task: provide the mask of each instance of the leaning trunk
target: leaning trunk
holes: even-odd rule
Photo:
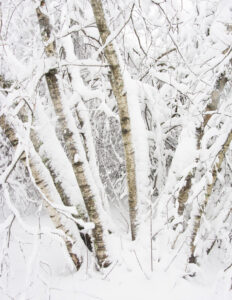
[[[202,216],[208,203],[209,198],[210,198],[217,179],[217,176],[220,169],[226,153],[229,148],[230,144],[232,140],[232,130],[227,137],[226,142],[222,145],[221,149],[217,155],[216,159],[217,163],[214,164],[212,171],[212,182],[208,184],[207,183],[206,189],[205,198],[202,205],[201,205],[197,215],[195,216],[194,221],[193,229],[191,237],[191,242],[190,247],[191,255],[189,259],[189,262],[194,263],[196,262],[196,258],[194,254],[195,252],[196,246],[195,241],[198,231],[200,227]]]
[[[36,151],[41,158],[44,165],[47,169],[49,171],[50,175],[62,202],[65,206],[72,206],[72,204],[69,197],[66,192],[65,188],[63,186],[61,181],[57,180],[57,174],[56,170],[52,165],[52,159],[43,153],[41,156],[40,152],[40,148],[43,144],[43,143],[36,131],[33,129],[31,129],[30,134],[30,138]],[[85,228],[78,223],[76,223],[78,230],[80,230],[80,236],[90,251],[92,251],[91,239],[88,233],[83,234],[81,231]],[[81,208],[77,207],[77,214],[72,214],[73,219],[82,219],[83,221],[87,221],[86,213]]]
[[[228,81],[226,77],[224,75],[220,75],[222,76],[217,80],[216,84],[216,88],[211,94],[211,101],[206,107],[204,114],[203,122],[201,127],[197,128],[196,127],[197,149],[199,151],[201,147],[201,143],[204,133],[206,126],[213,115],[212,112],[216,110],[218,106],[220,99],[221,94],[223,91],[227,81]],[[188,202],[189,193],[191,189],[192,185],[192,180],[195,175],[196,169],[197,168],[193,168],[188,174],[185,179],[185,181],[184,185],[180,190],[178,196],[178,201],[179,205],[178,210],[179,215],[182,215],[184,211],[187,200]]]
[[[109,263],[104,240],[104,232],[101,220],[99,214],[99,208],[100,200],[93,190],[92,183],[92,178],[89,178],[91,172],[87,175],[89,167],[86,159],[83,154],[83,149],[80,149],[82,143],[78,143],[74,138],[75,134],[73,130],[69,125],[69,119],[65,113],[64,104],[63,104],[57,77],[58,71],[57,69],[50,69],[48,73],[45,76],[50,95],[58,120],[58,138],[64,146],[67,156],[71,163],[74,173],[82,194],[86,207],[90,221],[94,223],[93,236],[94,248],[97,260],[100,267],[105,267],[109,265]],[[41,32],[41,37],[46,44],[51,36],[51,28],[48,17],[41,12],[40,8],[37,8],[37,14]],[[52,42],[45,47],[45,52],[48,57],[56,57],[56,51],[55,42]],[[72,118],[70,113],[70,118]]]
[[[62,237],[65,243],[67,251],[68,251],[69,255],[73,262],[77,270],[80,268],[82,260],[74,253],[72,251],[72,245],[73,245],[71,241],[75,241],[74,237],[70,234],[68,229],[62,224],[61,218],[59,214],[55,208],[50,204],[54,202],[53,199],[54,198],[51,192],[48,183],[41,177],[40,173],[40,166],[38,166],[38,162],[34,160],[33,156],[29,155],[29,164],[32,175],[35,183],[41,192],[48,201],[44,200],[44,205],[56,229],[63,231],[64,235]],[[0,118],[0,126],[14,148],[16,148],[18,144],[18,139],[13,128],[9,125],[4,114]],[[21,158],[21,160],[27,168],[26,160],[25,151]]]

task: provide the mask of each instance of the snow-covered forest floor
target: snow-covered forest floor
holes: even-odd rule
[[[111,242],[111,251],[114,255],[114,262],[107,268],[99,272],[94,268],[92,257],[85,257],[83,265],[78,272],[74,271],[68,257],[64,257],[64,252],[60,240],[48,235],[34,236],[25,233],[16,220],[11,230],[12,237],[4,263],[8,265],[7,273],[1,275],[1,282],[0,299],[12,299],[61,300],[65,299],[74,300],[89,300],[93,299],[106,300],[114,300],[118,299],[127,300],[152,300],[156,299],[165,300],[231,300],[231,293],[228,289],[231,283],[225,275],[224,270],[223,258],[218,250],[212,252],[204,263],[199,267],[195,266],[197,273],[196,277],[188,276],[192,274],[188,270],[184,273],[181,267],[182,254],[180,249],[171,255],[162,256],[160,263],[154,263],[152,273],[149,255],[149,245],[143,244],[138,241],[132,242],[122,236]],[[47,215],[42,215],[40,226],[50,226]],[[162,254],[167,252],[165,248],[160,250]],[[30,217],[27,222],[34,225]]]

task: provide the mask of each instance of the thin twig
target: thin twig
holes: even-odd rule
[[[8,31],[10,23],[14,13],[15,13],[16,9],[26,0],[23,0],[17,4],[14,8],[8,22],[6,30],[5,39],[7,39]]]
[[[225,272],[230,268],[232,267],[232,262],[225,270],[224,268],[224,272]]]
[[[113,36],[108,42],[108,38],[105,43],[98,51],[99,53],[102,52],[107,45],[113,42],[113,40],[115,40],[119,35],[125,27],[129,22],[131,20],[133,11],[135,4],[133,4],[129,17],[124,24],[119,30],[115,36]]]
[[[81,27],[77,29],[73,29],[73,30],[63,35],[64,36],[57,37],[57,39],[60,39],[65,37],[73,33],[76,33],[83,30],[85,28],[94,27],[96,26],[92,26],[96,23],[93,22],[85,26]],[[72,30],[72,27],[71,28]]]
[[[183,247],[185,243],[185,240],[181,245],[177,252],[173,257],[168,265],[165,269],[165,272],[167,272],[170,267],[180,252]]]
[[[137,261],[141,270],[146,278],[146,279],[150,279],[149,278],[144,271],[142,267],[138,258],[135,250],[133,250],[134,253]]]
[[[104,276],[103,280],[105,280],[108,276],[113,270],[116,266],[118,262],[118,259],[116,262],[108,273]]]
[[[14,215],[11,222],[9,226],[8,233],[8,242],[7,245],[9,249],[10,240],[11,232],[11,228],[14,221],[16,217],[15,215]]]
[[[151,65],[150,66],[148,70],[144,73],[145,74],[141,76],[139,80],[142,81],[144,78],[145,77],[148,75],[150,70],[155,64],[156,63],[162,58],[167,55],[174,51],[176,51],[176,48],[173,48],[169,50],[159,56],[155,59],[155,63]]]
[[[96,64],[95,65],[87,64],[81,64],[70,63],[66,64],[61,64],[61,66],[72,66],[87,67],[108,67],[111,65],[107,64],[98,64],[100,65]]]
[[[158,58],[154,60],[157,61],[164,57],[165,56],[171,53],[172,52],[178,50],[175,48],[173,48],[165,52],[158,57],[156,57]]]
[[[8,172],[8,173],[5,178],[4,182],[6,183],[8,179],[15,167],[18,162],[21,158],[24,153],[24,150],[22,150],[15,162],[14,162]]]
[[[145,56],[147,56],[147,54],[144,50],[141,43],[139,36],[135,28],[135,27],[134,23],[133,18],[131,13],[131,19],[133,28],[138,41],[140,49],[141,49]]]

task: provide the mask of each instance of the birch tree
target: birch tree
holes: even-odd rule
[[[57,229],[63,231],[62,239],[63,238],[68,252],[77,270],[81,267],[81,258],[78,257],[77,254],[73,253],[72,248],[73,243],[75,239],[69,231],[63,224],[60,215],[52,204],[54,203],[54,197],[51,192],[48,182],[41,176],[41,167],[32,155],[29,155],[29,166],[35,183],[41,191],[43,195],[44,199],[44,204],[52,221]],[[16,149],[19,143],[18,139],[13,128],[9,124],[6,119],[6,115],[1,115],[0,120],[0,125],[7,138],[8,138],[13,147]],[[22,161],[27,169],[26,157],[26,153],[23,151],[20,156],[20,160]]]
[[[102,4],[102,1],[96,0],[92,0],[91,3],[97,26],[102,40],[104,53],[109,64],[112,74],[110,80],[113,92],[117,101],[120,119],[121,128],[123,140],[125,156],[126,166],[127,179],[129,198],[129,206],[131,229],[131,236],[134,241],[136,237],[136,233],[137,213],[136,214],[137,207],[137,192],[136,181],[135,162],[134,151],[132,143],[131,131],[130,118],[128,110],[127,97],[127,93],[125,90],[125,86],[119,60],[117,56],[116,51],[112,42],[108,40],[110,37],[110,31],[106,21],[104,12]]]
[[[231,185],[232,175],[231,154],[231,53],[231,10],[226,1],[129,1],[65,1],[61,0],[33,1],[40,4],[35,11],[30,1],[26,0],[15,4],[11,1],[1,2],[4,12],[0,18],[0,28],[2,53],[0,63],[0,84],[5,81],[0,90],[0,109],[4,107],[4,118],[13,128],[12,144],[28,143],[25,149],[27,155],[26,166],[31,172],[31,180],[40,192],[45,207],[55,226],[54,232],[62,237],[69,256],[77,267],[85,262],[78,276],[91,272],[91,263],[97,261],[99,268],[111,263],[107,252],[109,239],[115,245],[112,269],[104,274],[105,278],[113,278],[118,270],[128,265],[132,271],[139,266],[144,275],[161,270],[178,269],[177,279],[198,276],[212,260],[221,259],[216,269],[231,282],[231,238],[232,234]],[[0,205],[7,206],[8,196],[4,184],[4,192],[0,185]],[[12,215],[6,220],[0,215],[3,231],[7,234]],[[25,175],[18,179],[16,192],[29,189],[23,182]],[[11,132],[2,124],[1,141]],[[24,116],[33,116],[32,124],[23,121]],[[8,170],[7,163],[0,167],[3,175]],[[21,110],[12,117],[23,102],[26,113]],[[138,171],[143,163],[149,174]],[[89,250],[95,254],[94,260],[88,260]],[[141,136],[143,147],[139,148],[137,136]],[[141,188],[148,174],[150,183]],[[137,239],[136,243],[127,240],[130,233],[133,240]],[[34,221],[36,217],[32,212],[30,216]],[[26,201],[31,201],[30,196],[25,196]],[[72,250],[80,246],[80,251]]]
[[[204,134],[205,129],[208,123],[208,122],[212,116],[212,111],[216,111],[219,105],[220,100],[220,96],[224,88],[226,83],[228,80],[223,73],[221,75],[216,82],[215,86],[215,90],[211,93],[211,97],[210,101],[207,105],[204,112],[204,115],[202,124],[197,128],[196,129],[196,146],[198,151],[200,151],[201,147],[201,141]],[[185,179],[185,183],[184,185],[180,190],[178,196],[179,207],[178,208],[178,212],[181,216],[183,214],[185,206],[185,204],[188,200],[188,196],[191,189],[192,183],[192,179],[196,170],[192,170],[187,176]],[[198,160],[199,159],[196,159],[196,164]]]
[[[62,102],[62,97],[59,88],[58,80],[57,79],[58,69],[54,68],[48,71],[45,75],[46,80],[53,105],[58,118],[58,137],[64,144],[67,155],[70,161],[84,200],[90,221],[94,223],[95,226],[93,230],[94,247],[99,266],[101,267],[108,266],[109,263],[104,240],[104,229],[99,214],[99,209],[100,201],[99,197],[93,189],[93,180],[89,179],[91,175],[90,171],[87,171],[89,167],[85,157],[84,150],[76,148],[81,147],[81,143],[79,143],[73,138],[80,139],[77,134],[76,136],[73,130],[75,129],[70,126],[70,122],[71,114],[68,119],[65,113],[64,102]],[[44,42],[49,44],[45,46],[45,52],[48,58],[51,57],[56,58],[56,50],[55,41],[50,41],[51,37],[51,26],[49,23],[49,18],[40,10],[42,9],[38,7],[36,11],[41,31],[41,36]],[[42,8],[46,4],[43,0],[41,3]]]
[[[198,233],[200,226],[202,216],[205,210],[209,200],[212,194],[213,189],[217,180],[218,173],[220,170],[227,151],[228,151],[230,145],[232,140],[232,132],[230,131],[226,138],[226,139],[217,155],[215,159],[216,160],[211,171],[212,177],[210,182],[207,182],[204,199],[200,206],[200,208],[197,215],[194,217],[193,230],[192,229],[191,243],[190,248],[191,246],[191,254],[189,260],[189,262],[194,263],[196,263],[195,251],[196,247],[196,237]]]

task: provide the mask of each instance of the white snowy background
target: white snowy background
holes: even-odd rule
[[[12,148],[3,131],[0,131],[0,299],[77,300],[155,300],[232,300],[232,146],[228,149],[211,196],[202,216],[201,224],[195,241],[197,264],[189,264],[191,236],[195,217],[204,201],[206,187],[212,180],[212,170],[220,150],[232,128],[232,45],[232,2],[228,0],[178,0],[154,1],[148,0],[102,1],[112,40],[119,59],[127,94],[136,164],[136,179],[138,194],[138,235],[136,241],[131,241],[128,209],[125,164],[117,105],[109,82],[109,71],[90,4],[88,0],[47,0],[42,12],[49,17],[52,28],[52,39],[56,42],[57,58],[46,58],[36,14],[37,0],[0,0],[0,76],[10,83],[8,87],[0,85],[0,115],[5,114],[16,131],[19,142],[16,151]],[[87,249],[78,235],[74,248],[84,260],[79,271],[75,271],[59,231],[55,229],[43,205],[42,196],[23,164],[17,159],[23,150],[40,161],[43,156],[48,158],[73,206],[64,208],[54,185],[52,192],[56,208],[63,211],[63,217],[73,230],[73,223],[64,217],[75,211],[76,206],[85,211],[84,203],[70,164],[56,135],[55,125],[57,119],[43,75],[51,68],[58,68],[61,72],[57,75],[60,84],[62,96],[77,143],[88,143],[89,169],[95,190],[102,202],[101,216],[104,227],[111,233],[106,236],[106,244],[111,263],[108,268],[97,270],[94,255]],[[217,84],[222,75],[228,80],[219,98],[219,103],[206,127],[200,149],[197,149],[196,129],[202,124],[206,106],[211,101],[212,93],[219,90]],[[197,169],[184,214],[179,216],[177,197],[186,177],[193,169]],[[38,155],[33,148],[29,134],[32,125],[43,142]],[[16,116],[25,103],[32,109],[34,121],[30,118],[24,123]],[[51,182],[48,171],[41,168],[41,175],[47,182]],[[91,233],[93,223],[83,223],[86,231]],[[85,124],[82,128],[77,116],[77,110]]]

